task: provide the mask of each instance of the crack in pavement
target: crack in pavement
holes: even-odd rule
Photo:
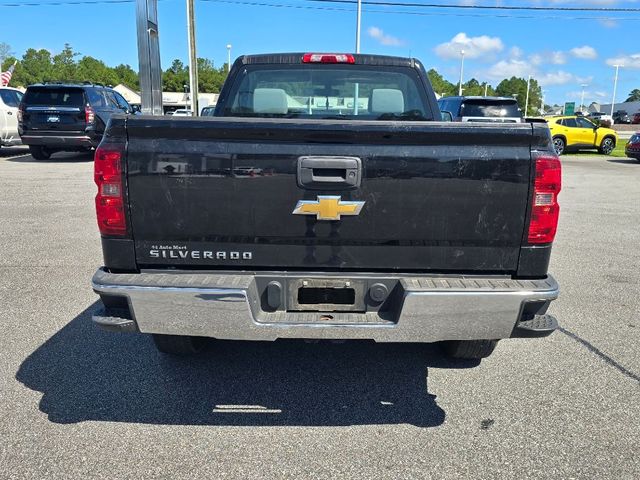
[[[593,353],[599,357],[609,365],[613,367],[626,376],[639,383],[640,383],[640,375],[637,374],[629,370],[620,364],[610,356],[603,352],[588,341],[582,338],[576,334],[562,327],[558,327],[559,331],[586,347],[591,353]]]

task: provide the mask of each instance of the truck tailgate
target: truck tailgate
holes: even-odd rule
[[[549,140],[530,124],[496,125],[468,125],[448,123],[216,118],[190,119],[160,119],[139,116],[128,119],[127,174],[130,223],[139,267],[274,269],[371,270],[449,272],[515,272],[526,222],[532,166],[531,149]],[[321,166],[322,160],[351,159],[358,165],[359,185],[301,185],[300,161],[309,156]],[[359,215],[342,215],[339,220],[318,220],[316,203],[311,203],[306,215],[292,214],[299,201],[319,202],[322,196],[338,197],[339,211],[355,213],[360,204]],[[322,176],[346,177],[350,171],[337,169],[316,172]]]

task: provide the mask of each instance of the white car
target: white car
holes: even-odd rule
[[[18,108],[23,95],[19,90],[7,87],[0,87],[0,146],[13,146],[22,144],[18,131]]]
[[[178,109],[174,111],[173,116],[192,116],[192,111],[187,109]]]

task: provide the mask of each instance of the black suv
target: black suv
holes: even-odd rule
[[[453,121],[464,122],[491,122],[518,123],[523,121],[521,112],[518,106],[517,100],[507,97],[456,96],[450,97],[443,97],[438,100],[440,110],[451,114]]]
[[[619,111],[614,112],[612,116],[615,125],[616,124],[629,124],[631,123],[631,119],[626,111],[622,110],[617,110]]]
[[[52,153],[59,151],[83,151],[96,147],[101,141],[106,125],[114,113],[134,113],[133,109],[121,95],[112,89],[96,84],[74,84],[46,83],[29,86],[24,95],[18,112],[19,132],[23,144],[28,145],[31,154],[35,159],[42,160],[48,159]]]

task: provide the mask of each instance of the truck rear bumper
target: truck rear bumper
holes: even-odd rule
[[[24,145],[42,146],[65,149],[66,148],[86,148],[95,147],[100,143],[100,138],[86,134],[79,134],[71,132],[63,133],[62,132],[57,134],[24,134],[21,138]]]
[[[378,342],[433,342],[446,340],[500,339],[517,336],[517,325],[545,315],[548,304],[560,294],[558,285],[551,275],[541,280],[513,280],[507,277],[365,275],[344,273],[337,275],[302,273],[193,273],[189,272],[118,274],[99,269],[92,279],[93,290],[100,295],[106,308],[93,316],[94,321],[113,330],[135,330],[146,333],[199,336],[235,340],[271,341],[280,338],[329,339],[372,339]],[[367,286],[383,283],[391,286],[389,297],[376,308],[367,307],[367,312],[302,311],[270,310],[264,308],[265,290],[261,287],[277,278],[284,286],[286,298],[286,285],[298,284],[305,279],[323,279],[347,281]]]

